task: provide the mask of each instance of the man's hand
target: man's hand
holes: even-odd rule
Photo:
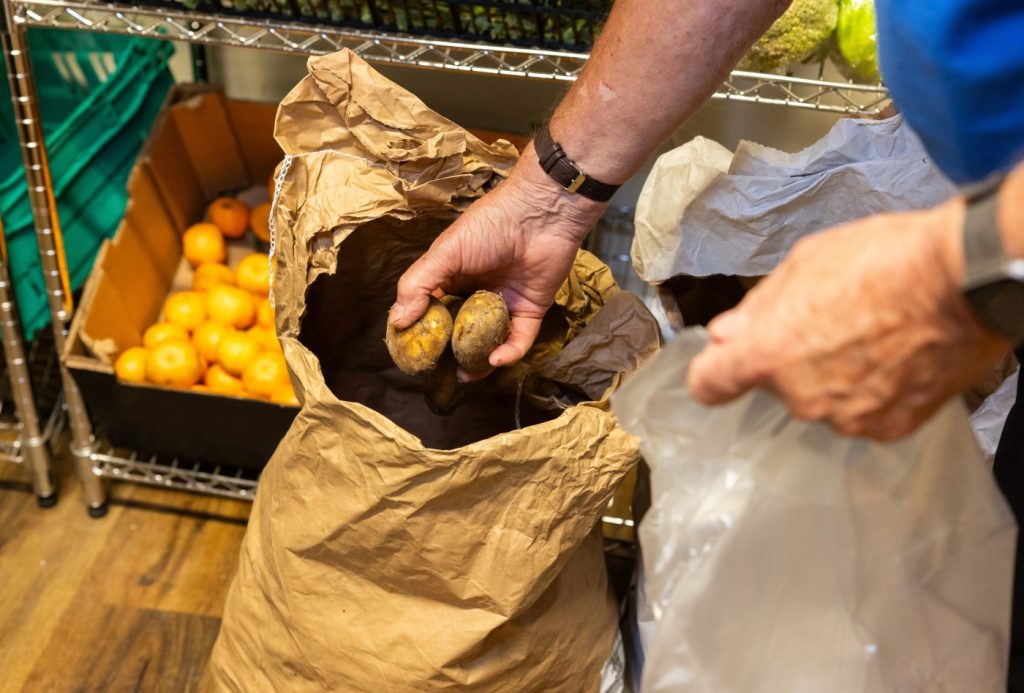
[[[392,314],[394,324],[403,329],[424,313],[430,294],[437,292],[460,294],[478,289],[486,289],[501,294],[507,303],[511,317],[510,337],[490,355],[490,364],[495,367],[511,364],[521,359],[536,339],[543,317],[570,270],[581,241],[607,206],[566,192],[544,173],[537,162],[535,153],[529,147],[507,181],[475,203],[433,243],[429,251],[408,270],[399,281],[396,307]],[[460,372],[461,380],[473,379],[467,374]]]
[[[708,404],[725,403],[753,387],[763,387],[777,394],[799,419],[825,421],[842,434],[893,441],[910,433],[953,395],[965,389],[1010,348],[1009,342],[981,327],[959,292],[964,273],[960,236],[965,203],[959,198],[925,212],[879,215],[809,237],[795,247],[789,257],[736,308],[720,316],[709,325],[711,342],[692,364],[688,385],[696,398]]]

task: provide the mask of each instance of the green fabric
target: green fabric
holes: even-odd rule
[[[82,287],[101,243],[115,233],[127,203],[126,182],[134,162],[173,82],[166,64],[174,48],[165,41],[57,30],[29,30],[29,40],[57,205],[73,289]],[[11,171],[0,182],[0,217],[4,222],[10,255],[11,274],[24,330],[29,338],[50,320],[27,191],[6,78],[0,90],[0,171]],[[110,74],[111,60],[117,68]]]

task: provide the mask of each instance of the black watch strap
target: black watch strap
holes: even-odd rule
[[[602,202],[608,201],[620,186],[604,183],[582,172],[574,162],[570,160],[560,145],[553,141],[547,125],[544,125],[535,136],[534,147],[543,170],[569,192],[578,194],[595,201]]]
[[[965,265],[965,278],[963,294],[981,323],[1010,340],[1016,345],[1024,344],[1024,260],[1009,257],[1004,248],[997,221],[998,192],[1006,176],[998,175],[980,184],[964,190],[967,200],[963,234],[963,245]]]

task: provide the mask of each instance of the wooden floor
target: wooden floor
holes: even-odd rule
[[[61,497],[55,508],[38,509],[25,469],[0,462],[0,692],[62,693],[66,691],[190,691],[196,688],[218,631],[225,595],[233,574],[250,504],[124,484],[111,484],[110,512],[102,520],[87,517],[69,461],[57,460]]]

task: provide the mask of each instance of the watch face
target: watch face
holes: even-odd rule
[[[1008,278],[968,290],[963,294],[974,309],[979,320],[989,328],[1018,344],[1024,339],[1024,283]]]

